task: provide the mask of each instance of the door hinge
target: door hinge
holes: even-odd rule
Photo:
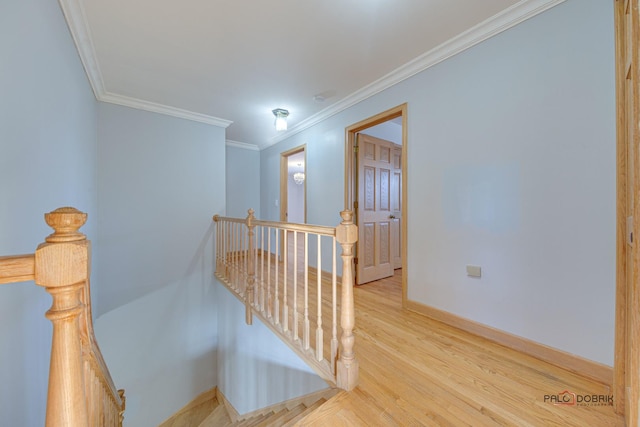
[[[358,149],[359,149],[358,145],[354,145],[353,148],[354,153],[358,153]]]
[[[357,265],[358,263],[358,257],[354,257],[354,264]]]
[[[627,234],[627,242],[629,245],[633,245],[633,216],[628,216],[626,220]]]
[[[356,211],[358,208],[358,202],[356,201],[355,202],[354,200],[353,207]]]

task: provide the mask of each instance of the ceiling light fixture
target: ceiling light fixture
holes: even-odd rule
[[[293,176],[294,182],[299,185],[303,184],[303,183],[305,179],[305,173],[301,172],[297,172],[293,174]]]
[[[275,127],[277,131],[283,131],[287,130],[287,118],[289,114],[289,111],[285,109],[278,108],[278,109],[271,110],[275,117]]]

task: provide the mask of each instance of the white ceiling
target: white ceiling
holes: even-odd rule
[[[232,122],[227,129],[227,139],[265,147],[285,138],[273,128],[272,108],[287,108],[290,112],[288,134],[298,131],[367,97],[402,79],[562,1],[556,0],[282,0],[275,1],[249,0],[59,0],[98,99],[225,126]],[[312,100],[318,94],[327,98],[321,103]]]

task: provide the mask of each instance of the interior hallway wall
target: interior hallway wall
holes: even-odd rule
[[[243,218],[247,216],[249,208],[253,209],[255,217],[260,219],[260,156],[259,151],[250,149],[237,147],[228,143],[226,146],[226,160],[225,164],[226,182],[226,216]]]
[[[96,244],[97,234],[97,175],[96,102],[58,3],[44,0],[3,1],[0,7],[0,229],[0,255],[33,253],[37,247],[52,230],[45,224],[43,214],[61,206],[73,206],[89,214],[88,221],[82,230]],[[51,305],[51,296],[32,282],[0,285],[0,424],[8,426],[44,426],[51,341],[51,323],[43,316]]]
[[[262,210],[264,218],[277,219],[279,153],[302,144],[307,146],[307,206],[309,223],[335,225],[344,206],[344,128],[402,103],[408,102],[408,210],[403,214],[408,223],[408,295],[410,299],[609,366],[613,364],[615,281],[615,105],[613,4],[608,0],[569,0],[375,95],[261,152]],[[469,264],[482,266],[482,279],[466,277],[465,268]]]
[[[117,386],[125,389],[127,394],[126,426],[157,425],[200,394],[216,385],[217,337],[216,289],[213,282],[214,236],[213,214],[224,214],[225,194],[225,132],[223,128],[100,102],[98,139],[99,235],[101,246],[101,263],[99,296],[101,303],[96,322],[96,334]]]

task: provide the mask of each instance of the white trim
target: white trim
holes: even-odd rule
[[[80,0],[59,0],[59,2],[89,81],[95,96],[98,101],[106,102],[180,118],[226,128],[233,123],[232,121],[161,104],[112,93],[107,91],[104,83],[93,42],[85,11]]]
[[[522,0],[517,3],[431,50],[398,68],[388,74],[351,94],[321,111],[294,125],[287,131],[269,139],[266,144],[260,145],[260,150],[269,147],[311,127],[320,122],[408,78],[474,46],[479,43],[543,12],[562,3],[567,0]]]
[[[259,149],[263,149],[282,141],[372,96],[436,64],[559,4],[566,0],[522,0],[517,3],[450,40],[411,61],[388,74],[351,94],[336,103],[298,123],[287,131],[269,139],[266,144],[259,145]],[[80,0],[59,0],[63,12],[87,75],[97,100],[107,102],[209,124],[226,128],[233,122],[203,114],[112,93],[106,91],[85,13]]]
[[[113,93],[106,92],[97,100],[104,102],[121,105],[133,108],[157,113],[208,124],[225,128],[234,122],[227,120],[174,107],[143,100]]]
[[[227,139],[226,141],[226,145],[232,147],[250,150],[257,151],[259,151],[259,147],[257,145],[253,144],[236,141],[231,140]]]
[[[105,92],[104,80],[103,80],[92,39],[91,33],[87,21],[85,11],[82,5],[82,1],[76,0],[58,0],[71,34],[79,54],[82,63],[95,96],[98,101]]]

